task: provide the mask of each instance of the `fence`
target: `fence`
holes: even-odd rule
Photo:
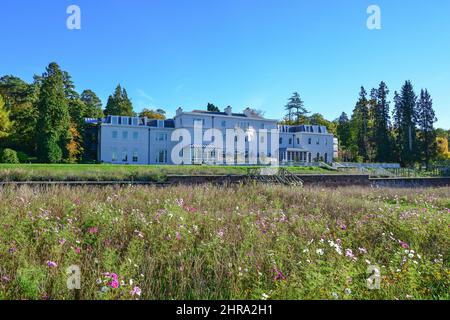
[[[386,169],[386,171],[390,172],[393,176],[398,177],[414,178],[417,177],[450,177],[450,167],[436,166],[437,167],[432,167],[428,169],[421,168],[417,169],[407,168],[402,168]]]

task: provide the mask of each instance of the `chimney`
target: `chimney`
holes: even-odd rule
[[[179,107],[176,111],[176,115],[178,116],[182,114],[183,112],[183,111],[182,107]]]
[[[244,110],[244,115],[247,117],[251,117],[253,115],[253,111],[248,107]]]
[[[231,106],[229,106],[225,109],[225,113],[229,116],[233,115],[232,114],[232,110]]]

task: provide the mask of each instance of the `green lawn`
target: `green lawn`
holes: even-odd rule
[[[167,175],[237,175],[246,174],[249,167],[245,166],[183,166],[137,165],[135,166],[125,165],[61,164],[56,165],[42,164],[0,164],[0,181],[106,181],[118,181],[122,180],[147,181],[163,181]],[[289,170],[294,173],[305,174],[329,174],[335,172],[326,169],[315,167],[290,167]]]

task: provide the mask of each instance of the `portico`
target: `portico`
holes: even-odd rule
[[[304,163],[311,162],[311,152],[302,148],[286,148],[288,149],[280,150],[280,160],[281,162],[294,163]]]

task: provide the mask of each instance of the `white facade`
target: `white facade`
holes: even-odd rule
[[[249,108],[242,113],[233,113],[230,107],[223,112],[212,112],[202,111],[184,112],[180,107],[174,119],[166,120],[152,120],[145,118],[108,116],[99,123],[99,133],[98,160],[105,163],[120,164],[210,164],[214,165],[233,164],[261,164],[278,163],[282,165],[304,165],[310,163],[324,162],[331,163],[334,155],[334,137],[326,131],[326,127],[305,125],[301,126],[278,126],[278,121],[267,119],[253,113]]]

